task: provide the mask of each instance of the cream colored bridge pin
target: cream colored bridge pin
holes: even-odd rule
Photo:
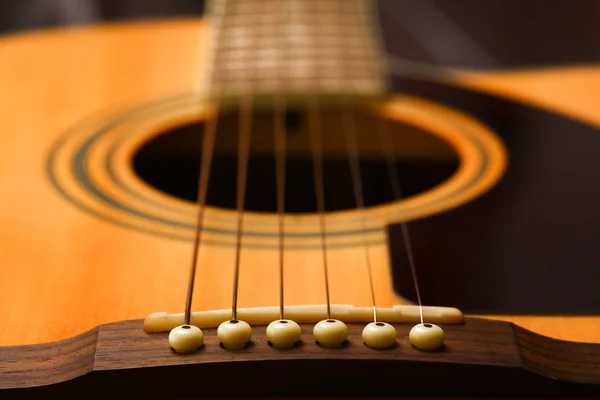
[[[301,328],[297,323],[291,320],[283,319],[273,321],[269,324],[266,330],[266,334],[271,345],[276,348],[283,349],[289,349],[294,347],[301,337]]]
[[[421,323],[412,328],[409,335],[409,340],[412,345],[419,350],[430,351],[436,350],[442,347],[445,337],[444,331],[437,325],[429,323]]]
[[[397,335],[396,329],[390,324],[382,322],[372,322],[363,329],[362,336],[363,341],[368,347],[376,349],[382,349],[391,348],[396,343]]]
[[[220,324],[217,330],[217,335],[223,347],[230,350],[239,350],[244,348],[250,340],[252,336],[252,327],[247,323],[240,320],[229,320]]]
[[[342,346],[347,339],[349,330],[346,324],[342,321],[331,319],[327,319],[316,324],[313,330],[313,335],[319,346],[327,348],[338,348]]]
[[[191,353],[196,351],[203,345],[204,339],[204,334],[198,327],[190,325],[181,325],[172,329],[169,334],[168,341],[173,350],[178,353]]]

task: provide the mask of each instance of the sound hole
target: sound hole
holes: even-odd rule
[[[134,170],[148,184],[167,194],[192,202],[196,200],[203,128],[203,123],[193,122],[164,131],[140,147],[133,158]],[[412,196],[427,190],[443,182],[454,173],[458,165],[457,155],[447,143],[430,133],[421,131],[407,124],[385,120],[393,141],[394,161],[398,169],[404,196]],[[306,114],[299,111],[289,111],[286,116],[287,135],[286,210],[291,213],[316,213],[311,146]],[[276,209],[276,190],[273,130],[274,118],[272,111],[254,113],[246,202],[246,210],[273,213]],[[356,208],[344,137],[340,110],[330,109],[320,112],[324,159],[324,172],[326,207],[329,212]],[[385,159],[378,134],[379,117],[367,112],[356,111],[355,118],[366,207],[395,201]],[[238,112],[232,111],[221,116],[218,125],[207,203],[220,208],[235,209],[236,196]]]

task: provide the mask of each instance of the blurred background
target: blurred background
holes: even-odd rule
[[[113,21],[185,16],[202,14],[204,6],[204,0],[0,0],[0,32],[5,33],[16,32],[26,30],[69,25],[76,25],[98,23],[104,21]]]
[[[600,62],[600,47],[596,45],[600,40],[600,1],[596,0],[378,0],[381,18],[390,53],[394,56],[416,61],[453,66],[481,68],[495,68]],[[201,15],[204,9],[204,0],[0,0],[0,34],[8,34],[43,28],[99,23],[107,21],[116,21],[195,16]]]

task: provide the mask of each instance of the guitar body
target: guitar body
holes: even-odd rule
[[[195,210],[194,203],[155,188],[135,172],[135,154],[168,130],[203,121],[208,111],[193,95],[198,76],[204,72],[208,31],[203,21],[191,20],[71,29],[9,37],[0,41],[0,112],[3,130],[0,136],[0,222],[0,310],[5,328],[0,331],[0,346],[34,345],[68,339],[104,324],[142,318],[156,311],[183,312],[191,256]],[[407,215],[413,220],[418,273],[424,287],[436,279],[436,264],[444,280],[462,275],[458,259],[467,265],[470,245],[478,263],[484,250],[496,255],[500,251],[479,246],[495,237],[505,238],[511,227],[500,225],[500,212],[486,228],[487,232],[466,229],[487,214],[479,206],[498,188],[519,198],[519,186],[505,187],[515,181],[511,162],[525,158],[528,150],[543,160],[546,143],[538,131],[532,143],[520,147],[495,125],[475,114],[478,96],[513,105],[515,113],[527,108],[599,135],[600,123],[593,86],[600,86],[600,69],[590,68],[497,73],[456,72],[446,83],[395,77],[397,95],[372,111],[380,117],[414,126],[451,145],[465,169],[454,178],[468,180],[471,174],[481,174],[468,189],[458,190],[450,176],[401,203],[394,200],[365,209],[369,229],[365,239],[355,210],[338,210],[328,215],[331,303],[370,307],[371,299],[364,260],[367,241],[372,263],[377,306],[387,307],[413,300],[410,292],[391,271],[402,271],[402,249],[394,226]],[[240,308],[279,305],[279,287],[276,215],[255,210],[246,215],[239,292]],[[216,206],[207,211],[209,229],[203,237],[193,310],[230,309],[231,304],[234,258],[235,210]],[[286,251],[285,296],[288,305],[323,304],[326,300],[316,214],[307,212],[288,215],[285,224],[290,234]],[[551,315],[524,315],[521,308],[512,315],[508,306],[499,310],[466,308],[485,318],[508,321],[542,336],[574,342],[600,343],[600,318],[594,314],[592,297],[588,309]],[[436,252],[435,240],[441,240],[440,257],[460,253],[449,265],[424,251]],[[519,132],[526,136],[526,114],[517,114],[503,126],[520,123]],[[565,149],[578,146],[576,138],[565,132]],[[538,192],[540,205],[559,193]],[[567,227],[592,236],[594,227]],[[532,159],[530,169],[518,173],[540,173]],[[461,306],[464,297],[440,305]],[[488,156],[489,165],[481,166],[480,154]],[[460,131],[475,135],[470,139],[460,139]],[[586,136],[588,148],[600,144]],[[516,257],[507,253],[505,262],[513,263]],[[565,260],[565,274],[569,273],[569,259]],[[444,200],[444,190],[455,196]],[[533,237],[530,246],[542,246]],[[460,287],[460,278],[448,283]],[[450,251],[453,244],[466,247]],[[548,208],[540,218],[548,219]],[[461,226],[457,215],[466,218]]]

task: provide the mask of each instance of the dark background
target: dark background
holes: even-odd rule
[[[600,43],[600,1],[594,0],[378,0],[381,18],[391,55],[419,62],[438,63],[444,65],[481,68],[495,68],[595,62],[600,60],[600,50],[596,43]],[[68,25],[91,24],[107,21],[133,20],[201,15],[204,7],[204,1],[200,0],[0,0],[0,33],[13,33],[28,30]]]

